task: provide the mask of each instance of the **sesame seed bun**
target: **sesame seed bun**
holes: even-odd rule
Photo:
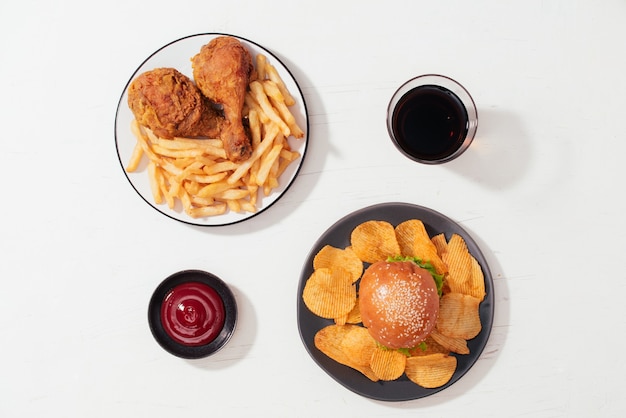
[[[435,282],[430,273],[413,262],[409,261],[397,262],[388,262],[380,261],[371,265],[362,276],[359,289],[359,306],[364,326],[368,329],[373,338],[381,344],[391,349],[406,348],[413,348],[426,339],[436,325],[439,308],[439,298]]]

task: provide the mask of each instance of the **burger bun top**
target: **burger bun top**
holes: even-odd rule
[[[359,306],[363,323],[375,340],[389,349],[413,348],[426,339],[436,325],[439,309],[439,297],[435,281],[430,273],[411,261],[395,261],[391,262],[379,261],[367,268],[360,281],[359,294]]]

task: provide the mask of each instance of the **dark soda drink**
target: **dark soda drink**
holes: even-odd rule
[[[392,127],[397,144],[408,154],[419,160],[432,161],[439,161],[453,155],[463,144],[468,131],[468,116],[466,108],[458,96],[451,91],[443,87],[435,85],[422,85],[411,90],[404,94],[397,103],[392,119]]]

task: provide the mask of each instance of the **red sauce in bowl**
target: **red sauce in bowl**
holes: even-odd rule
[[[161,306],[161,320],[164,330],[173,340],[188,346],[198,346],[208,344],[218,336],[224,325],[225,319],[225,310],[223,301],[220,296],[211,286],[198,282],[186,282],[176,286],[168,292]]]

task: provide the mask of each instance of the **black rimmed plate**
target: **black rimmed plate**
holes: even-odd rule
[[[487,343],[493,323],[494,305],[493,280],[485,258],[477,244],[462,227],[447,217],[431,209],[407,203],[385,203],[364,208],[345,216],[328,229],[313,246],[304,264],[299,283],[297,297],[297,307],[299,331],[305,347],[315,362],[329,375],[346,388],[362,396],[383,401],[405,401],[426,397],[445,389],[459,380],[477,361]],[[431,237],[443,232],[448,239],[455,233],[463,237],[470,252],[481,265],[485,279],[486,296],[479,308],[482,329],[478,336],[468,342],[470,355],[457,355],[457,369],[449,382],[440,388],[426,389],[412,382],[405,376],[395,381],[373,382],[357,371],[334,361],[317,349],[314,344],[314,336],[319,330],[334,322],[319,317],[310,312],[303,301],[302,294],[306,281],[313,272],[313,258],[323,246],[328,245],[344,248],[350,244],[350,234],[357,225],[365,221],[372,220],[388,221],[394,226],[408,219],[421,219]]]
[[[238,36],[219,33],[207,33],[193,35],[176,40],[160,48],[146,59],[134,72],[125,86],[118,104],[115,122],[115,139],[118,157],[124,172],[131,185],[143,200],[156,210],[170,218],[189,224],[201,226],[222,226],[244,221],[262,213],[275,203],[289,188],[297,176],[306,153],[309,134],[307,109],[302,92],[291,72],[274,54],[259,44]],[[238,213],[229,211],[222,215],[197,219],[186,215],[179,201],[172,210],[165,204],[159,205],[154,202],[145,163],[136,172],[128,173],[125,168],[131,157],[136,141],[135,137],[131,131],[131,123],[134,118],[128,106],[128,88],[132,80],[144,72],[161,67],[172,67],[193,79],[192,75],[191,58],[200,51],[201,47],[216,37],[225,35],[237,38],[255,56],[261,52],[276,69],[296,102],[290,109],[305,134],[303,139],[288,138],[289,144],[292,149],[300,153],[300,158],[289,165],[279,180],[280,185],[268,196],[259,196],[256,212]]]
[[[151,331],[155,339],[162,348],[172,354],[185,359],[197,359],[209,356],[220,350],[230,339],[235,331],[237,320],[237,305],[234,295],[226,283],[218,277],[208,272],[200,270],[184,270],[171,275],[161,282],[154,292],[150,300],[148,310],[148,320]],[[224,324],[217,336],[207,344],[194,346],[183,344],[172,338],[165,329],[161,319],[161,307],[167,295],[177,286],[191,283],[200,283],[212,288],[219,296],[223,303],[224,311]]]

